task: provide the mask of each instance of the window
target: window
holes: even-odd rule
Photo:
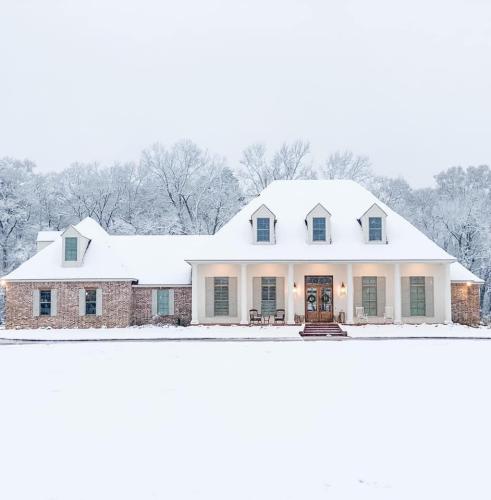
[[[369,217],[369,241],[382,241],[382,218],[380,217]]]
[[[65,240],[65,261],[77,261],[77,238],[75,237],[66,237]]]
[[[377,316],[377,277],[362,277],[362,304],[364,311],[367,316]]]
[[[411,316],[425,316],[426,314],[425,280],[425,277],[410,277],[410,312]]]
[[[276,277],[261,277],[261,310],[262,314],[274,314],[276,311]]]
[[[214,316],[229,316],[229,277],[214,277]]]
[[[322,217],[314,217],[313,220],[313,241],[326,241],[326,219]]]
[[[157,293],[157,314],[162,316],[169,315],[169,290],[165,289],[166,290],[158,290]]]
[[[85,314],[88,315],[96,315],[97,311],[97,294],[95,289],[89,289],[85,291]]]
[[[39,305],[39,315],[44,316],[50,316],[51,314],[51,290],[41,290],[40,293],[39,298],[40,296]]]
[[[268,218],[257,218],[257,241],[260,242],[269,242],[270,240],[270,219]]]

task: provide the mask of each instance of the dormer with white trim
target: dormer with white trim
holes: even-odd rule
[[[69,226],[62,234],[62,267],[81,267],[85,253],[90,243],[90,239],[81,234],[74,226]]]
[[[329,244],[332,242],[331,223],[331,214],[322,204],[318,203],[306,216],[305,221],[307,228],[307,242],[310,244]]]
[[[250,223],[251,223],[253,235],[253,243],[262,245],[275,244],[276,240],[275,234],[276,218],[273,212],[263,204],[251,215]]]
[[[365,243],[374,244],[388,244],[386,225],[387,214],[380,206],[375,203],[358,219],[363,231]]]

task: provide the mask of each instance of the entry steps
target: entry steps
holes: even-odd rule
[[[346,332],[342,330],[338,323],[305,323],[304,330],[299,333],[303,337],[314,337],[337,336],[347,336]]]

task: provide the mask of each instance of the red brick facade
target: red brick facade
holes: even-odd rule
[[[149,323],[189,324],[191,319],[191,287],[174,288],[174,308],[175,312],[174,316],[152,317],[152,289],[135,287],[129,282],[8,282],[6,290],[6,328],[38,328],[42,327],[63,328],[124,327]],[[85,288],[102,288],[102,314],[98,316],[80,316],[79,311],[79,290]],[[53,316],[34,316],[33,311],[33,293],[35,289],[42,290],[57,290],[57,314]]]
[[[152,288],[140,287],[133,287],[133,294],[132,319],[132,324],[139,325],[151,323],[168,324],[176,324],[189,325],[191,321],[192,304],[191,301],[191,287],[179,287],[173,288],[174,292],[174,315],[170,316],[153,317],[152,312]]]
[[[457,283],[452,283],[451,287],[452,319],[453,322],[458,323],[472,325],[480,324],[480,285],[475,284]]]

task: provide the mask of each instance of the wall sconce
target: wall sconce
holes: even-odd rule
[[[347,292],[346,286],[345,285],[343,281],[340,287],[340,296],[346,296]]]
[[[6,287],[6,282],[5,280],[1,280],[0,283],[0,288],[2,288]]]
[[[296,282],[294,282],[293,287],[293,292],[296,293],[297,293],[298,289],[297,291],[297,286]]]

